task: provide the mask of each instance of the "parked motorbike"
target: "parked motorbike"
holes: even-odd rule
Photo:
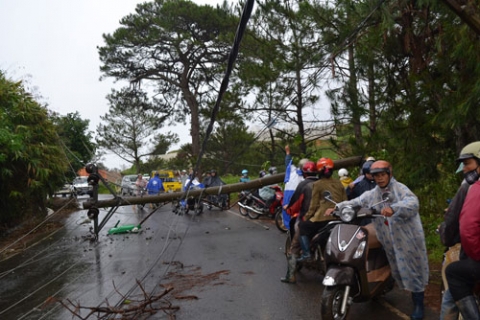
[[[204,201],[207,206],[207,207],[210,211],[213,207],[217,207],[221,209],[219,210],[225,210],[229,208],[229,195],[225,194],[221,194],[217,195],[209,195]]]
[[[324,290],[322,295],[321,312],[323,320],[342,320],[346,318],[352,303],[368,301],[377,296],[384,294],[393,289],[394,281],[391,275],[391,270],[383,247],[369,248],[368,239],[368,230],[358,224],[363,218],[385,218],[379,214],[373,208],[378,205],[392,200],[390,193],[385,193],[381,202],[375,204],[370,208],[354,207],[345,206],[341,211],[336,210],[332,213],[343,221],[333,228],[325,248],[325,258],[327,271],[323,280]],[[331,193],[327,191],[323,194],[325,199],[336,204],[331,198]]]
[[[275,197],[271,204],[267,208],[266,202],[255,192],[249,192],[248,194],[243,191],[241,191],[245,193],[240,193],[240,201],[238,202],[240,213],[243,215],[248,215],[252,219],[258,219],[262,215],[268,216],[275,220],[275,223],[278,229],[283,232],[286,232],[287,230],[283,223],[282,213],[283,193],[282,189],[278,186],[271,186],[275,191]]]
[[[248,196],[252,191],[246,190],[242,190],[238,195],[238,199],[239,211],[241,215],[246,216],[248,215],[248,210],[247,210],[249,199],[247,198]]]
[[[193,211],[194,215],[202,214],[204,205],[202,200],[200,197],[196,198],[191,196],[187,196],[185,199],[181,199],[173,203],[173,212],[176,214],[186,214],[190,212],[188,211]],[[187,187],[191,190],[199,189],[203,189],[206,187],[202,183],[198,182],[199,181],[195,179],[190,183],[188,180],[185,184],[184,191]]]

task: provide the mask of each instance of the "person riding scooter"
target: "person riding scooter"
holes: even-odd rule
[[[299,224],[308,210],[311,202],[312,196],[313,183],[318,180],[317,175],[317,169],[316,164],[312,161],[306,161],[301,168],[303,174],[304,180],[299,183],[292,196],[288,204],[283,207],[291,217],[290,224],[290,235],[292,239],[290,249],[290,255],[288,259],[287,273],[285,277],[280,279],[283,283],[296,283],[295,274],[297,260],[300,255],[300,243]]]
[[[415,194],[406,186],[396,180],[393,176],[393,170],[391,165],[388,161],[379,160],[372,164],[370,171],[377,185],[374,189],[367,191],[354,199],[336,204],[339,209],[348,206],[372,207],[376,203],[382,202],[382,193],[390,192],[396,202],[384,205],[380,212],[386,219],[375,219],[372,224],[366,226],[367,230],[375,231],[379,241],[386,252],[394,280],[400,288],[411,292],[414,308],[411,319],[416,320],[424,319],[424,292],[429,276],[429,268],[423,228],[419,214],[419,201]]]
[[[310,239],[323,227],[328,223],[328,221],[337,219],[333,217],[325,215],[327,209],[334,207],[334,204],[324,199],[323,193],[327,190],[331,192],[333,201],[338,202],[347,200],[346,191],[341,182],[337,179],[332,178],[334,166],[333,160],[329,158],[320,158],[317,162],[317,167],[319,180],[313,183],[312,198],[308,211],[305,215],[304,219],[299,223],[300,237],[300,242],[302,250],[302,256],[297,260],[300,261],[310,259]]]

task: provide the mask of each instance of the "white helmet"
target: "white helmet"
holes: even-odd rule
[[[347,169],[343,168],[341,168],[338,172],[339,177],[346,177],[348,176],[348,172]]]

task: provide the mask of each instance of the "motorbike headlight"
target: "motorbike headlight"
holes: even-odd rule
[[[355,212],[353,208],[349,206],[345,207],[341,210],[340,215],[341,220],[345,222],[349,222],[352,221],[355,215]]]
[[[335,279],[329,276],[328,276],[324,277],[324,278],[322,282],[324,286],[335,286],[336,284],[336,283]]]
[[[354,259],[362,257],[363,254],[365,250],[366,245],[366,241],[362,241],[357,248],[353,257]]]

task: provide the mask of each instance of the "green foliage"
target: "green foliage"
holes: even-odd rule
[[[35,215],[42,215],[46,213],[46,203],[47,195],[52,195],[54,191],[64,183],[64,173],[68,167],[64,157],[58,156],[63,154],[62,147],[58,145],[58,138],[56,128],[48,117],[46,109],[42,107],[26,92],[20,81],[16,83],[7,79],[4,74],[0,72],[0,135],[0,224],[10,225],[26,216]]]
[[[186,115],[190,117],[192,142],[191,153],[197,158],[200,150],[200,114],[203,108],[211,110],[213,101],[217,94],[226,61],[228,57],[231,41],[237,25],[237,19],[228,13],[226,8],[218,6],[198,5],[192,1],[180,0],[156,0],[137,5],[135,14],[130,14],[120,20],[121,27],[112,34],[103,34],[105,46],[99,48],[100,59],[102,63],[101,70],[106,77],[112,77],[118,80],[127,80],[132,83],[142,83],[142,88],[153,88],[155,96],[162,97],[151,109],[167,114],[170,120],[184,123]]]
[[[120,91],[112,90],[111,94],[107,96],[110,105],[109,112],[105,115],[100,117],[104,122],[97,127],[97,142],[101,147],[111,151],[124,160],[134,165],[139,174],[142,170],[142,159],[157,152],[161,152],[168,148],[171,144],[178,141],[178,135],[169,133],[165,135],[157,132],[162,126],[165,119],[165,114],[153,111],[152,105],[156,103],[156,100],[151,101],[145,93],[127,88]]]
[[[51,115],[51,119],[57,127],[57,132],[64,150],[60,155],[69,163],[69,167],[65,175],[67,181],[72,181],[75,176],[77,171],[93,160],[95,153],[96,146],[93,137],[93,132],[88,130],[89,120],[82,120],[78,111],[74,113],[70,113],[65,116],[55,114]]]

